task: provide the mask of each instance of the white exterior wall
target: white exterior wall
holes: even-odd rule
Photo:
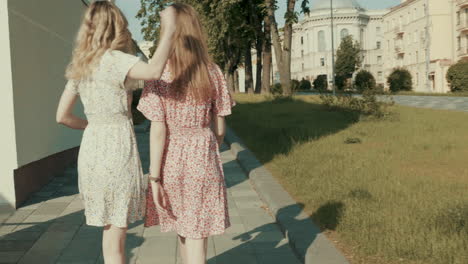
[[[312,81],[319,75],[326,74],[331,81],[332,67],[332,52],[330,20],[330,12],[327,10],[312,10],[312,12],[302,21],[294,26],[292,57],[292,79],[308,79]],[[361,43],[363,50],[363,59],[362,68],[371,72],[380,84],[384,81],[382,72],[383,54],[383,32],[382,17],[386,12],[386,10],[375,10],[371,11],[352,9],[337,9],[334,15],[334,31],[335,53],[339,46],[341,41],[341,31],[346,29],[353,39]],[[319,50],[319,40],[318,33],[323,30],[325,37],[325,51]],[[381,41],[381,48],[377,50],[377,41]],[[377,33],[378,26],[381,33]],[[381,78],[377,78],[380,72]],[[324,65],[321,64],[323,59]]]
[[[7,2],[2,0],[0,3],[0,37],[3,41],[0,42],[0,57],[2,58],[2,62],[0,65],[0,85],[2,89],[2,96],[0,96],[0,120],[2,120],[2,127],[0,135],[0,146],[2,146],[0,153],[0,158],[1,162],[0,167],[0,211],[5,211],[14,207],[15,201],[15,197],[13,171],[17,166],[17,160],[14,115],[13,106],[13,89],[11,68],[11,64],[9,34],[9,28]]]
[[[449,88],[445,78],[445,74],[449,66],[453,62],[454,56],[452,47],[454,39],[453,32],[452,4],[450,1],[428,0],[408,0],[403,4],[392,9],[391,12],[384,16],[384,21],[386,30],[385,35],[385,45],[384,58],[386,63],[385,74],[387,77],[395,67],[403,67],[409,70],[413,77],[413,90],[417,92],[436,92],[441,93],[448,92]],[[429,36],[426,35],[426,28],[428,24],[427,16],[425,16],[425,5],[429,2]],[[430,63],[428,72],[426,65],[426,52],[429,51],[429,59]],[[425,76],[433,76],[433,81]]]
[[[55,120],[55,115],[58,102],[66,82],[64,77],[65,69],[70,60],[74,38],[79,26],[85,6],[81,0],[66,1],[60,0],[37,1],[33,0],[9,0],[0,2],[0,33],[2,38],[1,49],[3,62],[0,80],[4,91],[1,98],[2,120],[5,124],[2,134],[2,148],[0,152],[2,159],[0,196],[10,204],[15,205],[15,199],[13,181],[13,170],[30,163],[79,145],[81,137],[81,132],[68,129],[58,125]],[[76,112],[83,112],[80,105]]]

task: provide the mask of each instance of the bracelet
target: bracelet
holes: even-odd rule
[[[150,176],[148,177],[150,181],[156,182],[156,183],[161,181],[161,178],[159,177],[152,177]]]

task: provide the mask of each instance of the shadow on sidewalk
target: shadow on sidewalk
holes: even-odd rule
[[[235,236],[232,240],[239,240],[242,244],[218,255],[209,260],[207,264],[214,263],[241,263],[246,254],[255,254],[257,263],[285,264],[304,263],[307,250],[314,244],[317,236],[322,232],[311,224],[311,217],[303,218],[304,214],[301,215],[303,208],[303,204],[294,204],[280,209],[274,218],[280,221],[288,226],[280,225],[274,222],[259,226],[247,232]],[[319,208],[312,216],[313,219],[323,224],[324,229],[335,230],[338,226],[340,222],[344,208],[344,204],[340,202],[332,202],[330,201]],[[279,237],[274,235],[279,229],[285,237]],[[294,257],[290,254],[294,252]]]
[[[77,199],[78,189],[76,167],[70,167],[62,174],[58,175],[47,185],[29,199],[8,218],[0,226],[4,232],[0,237],[0,255],[9,257],[8,261],[1,258],[0,262],[19,263],[102,263],[102,227],[86,226],[84,212],[81,205],[81,201]],[[142,227],[142,223],[138,222],[129,226],[126,245],[127,259],[135,257],[133,251],[143,243],[144,239],[136,227]]]

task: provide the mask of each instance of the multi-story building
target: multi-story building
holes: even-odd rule
[[[454,44],[453,31],[453,6],[452,1],[428,0],[403,0],[401,4],[393,8],[384,16],[385,30],[385,41],[384,56],[385,64],[385,75],[388,76],[395,67],[403,67],[407,69],[411,72],[413,79],[413,90],[417,92],[437,92],[444,93],[450,91],[445,77],[448,69],[454,61],[454,53],[452,48]]]
[[[468,58],[468,0],[453,0],[453,5],[452,5],[454,12],[454,17],[453,22],[455,26],[454,28],[455,42],[454,41],[455,47],[455,53],[453,56],[458,59],[464,59]]]
[[[329,80],[331,80],[332,72],[332,40],[330,0],[319,0],[314,2],[308,15],[293,27],[294,31],[293,35],[292,50],[292,79],[304,79],[313,80],[320,75],[327,75]],[[361,44],[362,52],[362,67],[372,73],[376,78],[378,83],[384,83],[383,68],[383,42],[384,40],[383,17],[389,10],[367,10],[363,8],[354,0],[333,0],[334,22],[334,49],[335,55],[341,41],[346,36],[350,35]]]

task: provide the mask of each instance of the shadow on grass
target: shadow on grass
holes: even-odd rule
[[[277,155],[286,154],[291,150],[294,145],[300,144],[323,137],[340,132],[355,123],[359,121],[359,113],[347,111],[330,111],[325,109],[323,105],[296,99],[278,99],[274,100],[251,103],[239,103],[233,110],[233,115],[228,117],[228,124],[242,140],[249,149],[253,151],[261,163],[265,163],[270,161]]]

